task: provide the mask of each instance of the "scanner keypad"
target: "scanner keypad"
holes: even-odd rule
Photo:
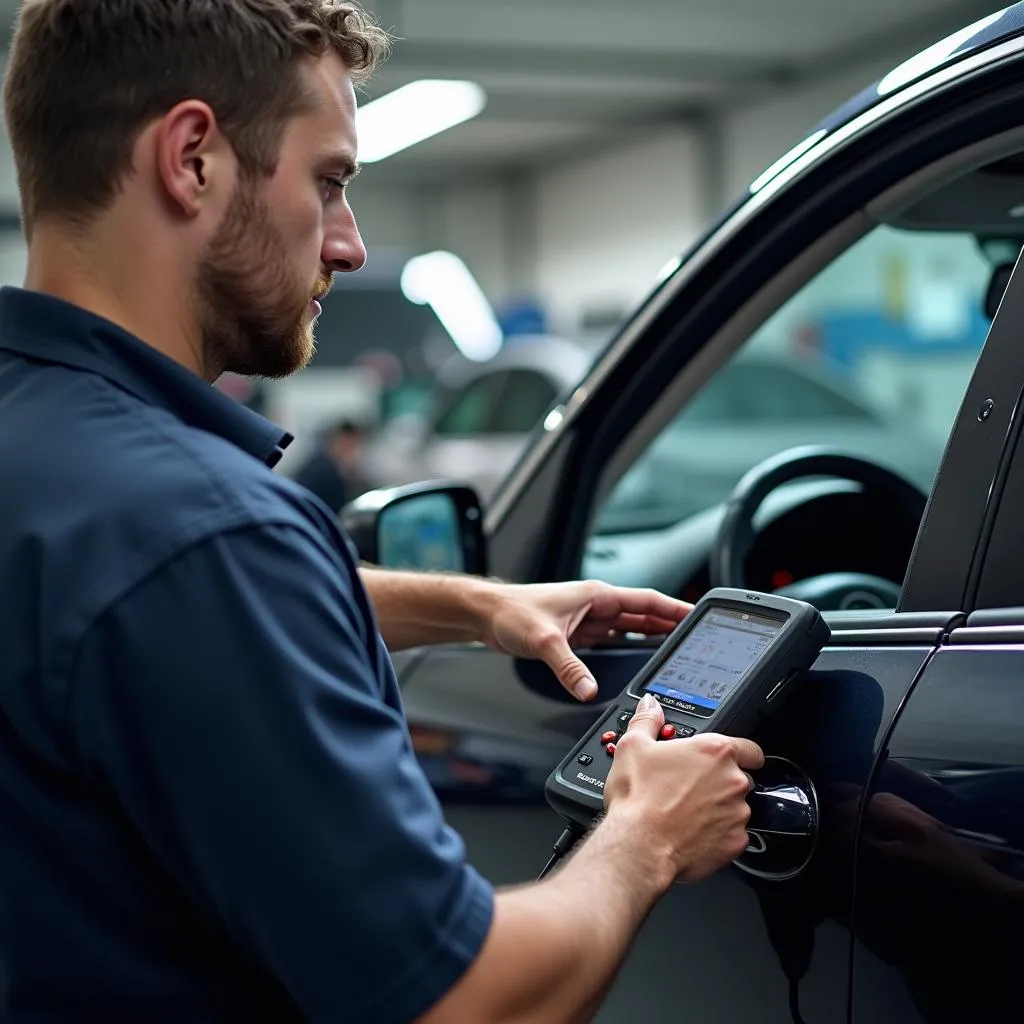
[[[633,716],[633,712],[626,710],[621,710],[615,719],[615,729],[605,731],[600,738],[608,757],[614,757],[615,745],[627,728]],[[659,732],[659,739],[663,740],[687,738],[694,735],[697,730],[693,727],[677,723],[667,722]]]

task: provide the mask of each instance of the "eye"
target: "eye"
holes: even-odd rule
[[[348,182],[342,179],[335,177],[325,177],[323,180],[324,188],[323,199],[325,204],[338,197],[343,193],[347,186]]]

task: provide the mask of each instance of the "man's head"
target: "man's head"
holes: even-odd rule
[[[325,441],[329,452],[342,469],[357,469],[361,458],[364,440],[364,429],[356,423],[348,419],[344,419],[331,425],[325,435]]]
[[[12,46],[4,88],[5,113],[17,167],[27,237],[51,228],[69,237],[102,239],[102,259],[119,279],[107,284],[123,287],[140,271],[172,277],[184,329],[197,335],[201,368],[212,376],[224,370],[277,377],[303,366],[312,355],[313,301],[327,292],[332,272],[357,270],[366,257],[344,190],[356,163],[354,83],[367,76],[387,48],[388,39],[356,5],[335,0],[24,0]]]

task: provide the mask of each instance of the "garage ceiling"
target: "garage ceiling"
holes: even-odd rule
[[[367,89],[369,99],[420,77],[469,78],[484,86],[489,103],[480,117],[373,166],[375,180],[399,182],[537,166],[596,147],[629,131],[704,116],[728,104],[801,85],[882,54],[910,54],[1000,6],[976,0],[764,0],[646,0],[373,0],[366,5],[399,37],[392,58]]]
[[[364,0],[381,22],[399,37],[392,57],[366,90],[367,100],[418,78],[470,78],[484,87],[489,99],[480,117],[374,165],[375,182],[419,185],[531,169],[623,141],[623,133],[704,117],[730,104],[805,85],[817,78],[884,54],[909,54],[1001,6],[988,0],[702,0],[446,0]],[[18,0],[0,0],[0,25],[12,22]]]

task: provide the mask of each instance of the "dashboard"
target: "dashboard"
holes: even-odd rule
[[[853,571],[875,575],[901,585],[912,553],[918,525],[894,515],[886,503],[861,491],[822,496],[793,509],[766,526],[757,536],[746,563],[747,585],[757,590],[770,591],[796,581],[831,572]]]
[[[796,581],[829,572],[851,571],[869,573],[901,584],[912,552],[918,525],[898,516],[884,499],[865,493],[857,484],[836,480],[789,484],[769,496],[755,518],[756,538],[747,559],[747,586],[767,593]],[[652,587],[693,602],[710,588],[709,560],[725,510],[721,505],[663,529],[593,536],[588,542],[583,563],[583,576],[626,586]]]

